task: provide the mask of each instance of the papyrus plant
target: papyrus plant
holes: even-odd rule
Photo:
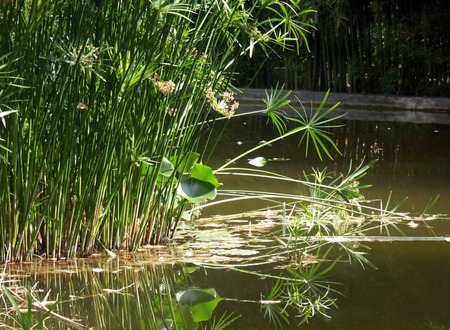
[[[8,54],[8,66],[27,88],[20,88],[12,99],[19,113],[4,118],[6,126],[0,132],[4,150],[0,164],[0,262],[29,259],[34,254],[58,257],[68,257],[91,254],[96,248],[117,249],[134,249],[143,244],[158,244],[171,238],[188,199],[180,195],[179,184],[185,180],[191,180],[193,167],[201,165],[203,152],[198,140],[204,134],[208,135],[214,123],[207,123],[212,108],[218,116],[231,117],[238,106],[230,92],[235,66],[241,57],[251,55],[258,46],[268,53],[272,44],[300,46],[304,32],[298,2],[261,1],[250,4],[244,1],[87,1],[55,1],[20,0],[0,2],[0,54]],[[11,87],[11,82],[2,80],[0,90]],[[195,162],[189,158],[197,151]]]

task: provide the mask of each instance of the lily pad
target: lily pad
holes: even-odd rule
[[[175,321],[171,319],[163,319],[165,320],[161,322],[158,327],[158,330],[169,330],[174,329]]]
[[[193,168],[200,156],[201,155],[195,152],[189,152],[188,154],[184,156],[180,163],[177,167],[177,171],[181,174],[189,174]],[[173,164],[177,164],[178,159],[179,158],[174,156],[169,159],[171,160]]]
[[[207,166],[200,164],[195,164],[191,172],[191,177],[199,180],[208,182],[212,184],[217,188],[221,185],[215,177],[211,168]]]
[[[207,199],[215,199],[217,192],[216,187],[212,183],[204,181],[195,178],[191,178],[186,180],[182,181],[178,188],[178,194],[186,199],[192,203],[197,203],[202,201],[206,198]]]
[[[215,294],[216,294],[214,289],[208,289],[204,290],[198,289],[191,289],[189,290],[177,293],[177,299],[181,304],[186,305],[193,306],[197,304],[211,301],[215,299]]]
[[[209,320],[212,316],[213,312],[217,305],[221,300],[220,296],[217,293],[214,288],[208,289],[191,289],[186,291],[178,292],[176,296],[180,304],[190,306],[192,313],[194,317],[194,322],[200,322]]]

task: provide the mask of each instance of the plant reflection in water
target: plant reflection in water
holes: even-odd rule
[[[227,267],[226,264],[205,267],[167,264],[158,266],[125,266],[121,261],[122,266],[116,267],[106,263],[104,268],[85,268],[77,271],[71,267],[49,270],[47,274],[24,275],[25,269],[14,274],[9,273],[5,278],[15,280],[5,280],[1,293],[11,292],[20,310],[15,310],[9,302],[3,300],[0,322],[7,327],[14,326],[15,320],[29,317],[29,329],[45,316],[49,316],[42,324],[49,328],[65,328],[69,326],[80,328],[124,329],[128,328],[155,329],[224,329],[240,316],[232,312],[225,312],[220,315],[213,314],[217,305],[223,300],[237,300],[232,297],[221,297],[214,288],[204,288],[193,284],[189,274],[196,272],[202,272],[211,267]],[[334,299],[328,297],[328,293],[336,290],[331,288],[331,283],[323,279],[334,263],[322,271],[320,262],[302,266],[301,262],[296,266],[290,265],[283,269],[283,274],[277,275],[264,274],[267,281],[275,283],[267,296],[261,291],[261,300],[253,301],[238,299],[242,303],[260,303],[264,315],[276,326],[282,327],[288,322],[287,315],[293,310],[305,320],[317,313],[326,315],[326,310],[334,305]],[[52,304],[53,314],[37,313],[37,306],[43,306]],[[243,269],[241,271],[255,275],[255,279],[263,275],[257,271]],[[34,301],[29,300],[30,310],[21,308],[27,306],[27,296],[34,296]],[[37,284],[31,289],[29,282]],[[56,303],[52,298],[59,299]],[[116,266],[120,263],[113,261]]]
[[[179,230],[177,247],[154,248],[134,254],[122,254],[107,260],[103,258],[79,259],[50,263],[45,266],[47,262],[18,265],[7,265],[1,278],[2,296],[9,289],[21,309],[27,305],[20,302],[17,296],[27,298],[27,286],[34,285],[30,290],[36,302],[53,307],[53,312],[85,327],[116,329],[136,328],[147,329],[216,329],[233,328],[233,323],[237,318],[248,317],[245,310],[224,309],[220,306],[226,302],[259,306],[261,318],[266,319],[271,328],[283,328],[295,326],[317,316],[326,317],[339,303],[341,285],[333,281],[334,276],[331,272],[338,263],[342,263],[345,255],[366,265],[371,263],[363,255],[365,246],[361,244],[364,234],[376,228],[384,230],[388,224],[408,228],[407,223],[412,220],[410,216],[383,210],[362,221],[361,211],[342,200],[331,210],[323,204],[314,206],[303,203],[303,208],[284,203],[279,210],[265,211],[260,218],[245,218],[241,216],[223,221],[218,218],[213,222],[209,220],[199,221],[197,227],[187,231]],[[220,270],[228,276],[239,278],[240,273],[251,278],[245,282],[222,280],[218,287],[200,278]],[[17,312],[6,298],[2,300],[0,320],[3,325],[14,326],[13,316],[17,320]],[[66,328],[68,324],[51,315],[43,324],[48,328]],[[37,323],[45,313],[24,311],[24,315]],[[252,281],[258,286],[259,297],[255,297],[255,289],[251,295],[242,295]],[[179,262],[188,258],[189,264]],[[312,195],[319,193],[312,188]],[[374,236],[364,236],[367,240]]]

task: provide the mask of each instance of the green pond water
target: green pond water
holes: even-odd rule
[[[402,224],[402,230],[411,238],[405,239],[397,232],[391,232],[397,239],[362,243],[370,247],[366,256],[377,268],[363,267],[357,262],[348,263],[345,252],[333,268],[308,286],[290,281],[296,276],[303,278],[308,270],[310,277],[327,269],[340,254],[338,249],[324,256],[325,251],[303,258],[300,267],[289,270],[282,254],[277,256],[272,249],[283,228],[278,215],[262,210],[257,216],[207,219],[198,221],[195,229],[189,224],[181,225],[176,247],[146,247],[134,254],[124,253],[113,259],[102,256],[66,261],[46,261],[8,266],[1,280],[14,291],[18,291],[29,283],[39,301],[53,301],[62,296],[54,312],[86,326],[102,329],[156,329],[185,328],[211,329],[222,320],[236,318],[226,329],[450,329],[450,252],[449,245],[450,224],[445,215],[423,223],[414,229]],[[367,200],[374,200],[373,205],[385,204],[392,190],[391,207],[408,196],[400,211],[419,215],[431,199],[441,195],[429,214],[450,214],[449,141],[449,126],[346,121],[344,127],[333,129],[333,137],[342,153],[333,160],[320,161],[311,151],[306,159],[304,149],[297,147],[299,137],[293,137],[258,151],[246,158],[262,156],[268,159],[290,159],[286,161],[269,161],[263,169],[301,179],[303,171],[310,174],[313,168],[326,168],[329,175],[347,171],[351,159],[354,164],[380,159],[361,181],[374,186],[363,192]],[[214,168],[259,143],[276,136],[263,116],[230,121],[207,165]],[[264,190],[306,194],[306,187],[252,178],[225,176],[219,178],[226,188]],[[247,200],[203,209],[202,217],[226,215],[272,206],[269,202]],[[286,305],[286,297],[269,295],[278,282],[290,293],[291,305],[286,308],[286,318],[278,316],[279,323],[269,316],[269,310],[280,312]],[[316,310],[315,315],[302,324],[300,309],[321,303],[328,307],[325,317]],[[5,308],[6,298],[2,297],[0,308],[0,324],[15,325],[9,316],[16,317],[15,311]],[[74,328],[53,318],[44,322],[47,328]],[[430,240],[430,227],[440,239]],[[246,159],[242,159],[235,166],[249,166]]]

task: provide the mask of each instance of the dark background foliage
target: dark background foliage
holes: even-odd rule
[[[449,45],[450,17],[450,7],[448,2],[443,0],[398,1],[390,0],[313,0],[302,2],[304,7],[315,9],[316,13],[310,15],[309,22],[318,28],[307,34],[310,52],[305,47],[301,48],[299,54],[278,49],[266,61],[261,51],[248,60],[238,71],[243,73],[238,77],[238,86],[248,83],[254,72],[259,70],[257,77],[251,82],[251,86],[259,88],[269,87],[281,82],[291,89],[301,89],[322,91],[329,89],[336,92],[371,93],[398,95],[435,96],[450,96],[450,49]]]

